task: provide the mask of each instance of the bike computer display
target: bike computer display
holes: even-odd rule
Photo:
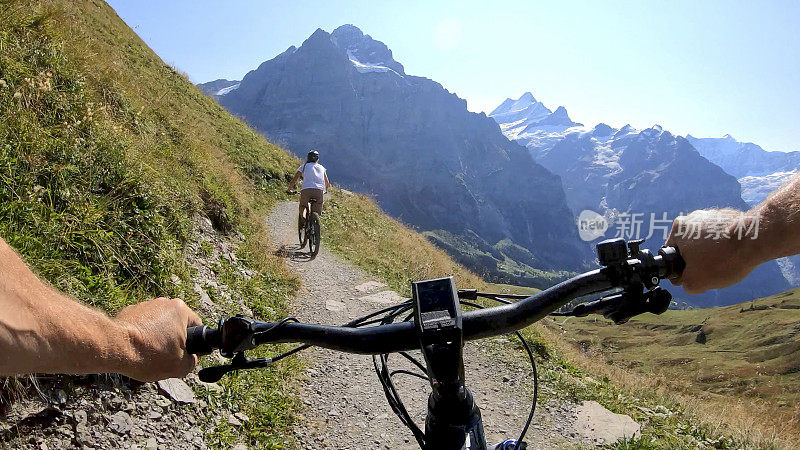
[[[415,323],[423,345],[448,342],[460,336],[462,325],[462,319],[460,306],[454,281],[452,277],[413,282],[412,286],[415,318]]]

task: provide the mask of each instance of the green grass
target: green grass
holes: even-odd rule
[[[5,24],[0,35],[0,45],[4,50],[0,56],[0,139],[0,234],[35,266],[41,275],[61,289],[98,306],[113,310],[149,293],[173,294],[165,281],[171,272],[183,273],[183,268],[177,263],[179,250],[186,237],[185,216],[178,205],[165,201],[163,189],[147,182],[144,170],[124,160],[125,141],[117,138],[113,123],[97,110],[79,70],[66,59],[58,46],[42,30],[35,15]]]
[[[546,288],[571,277],[573,273],[566,271],[547,271],[535,268],[542,264],[531,252],[507,239],[502,240],[493,245],[488,244],[476,235],[461,236],[442,230],[423,231],[423,236],[440,248],[444,249],[458,262],[468,268],[482,275],[485,280],[498,283],[509,283],[536,288]]]
[[[231,226],[245,236],[237,255],[257,275],[247,279],[221,262],[218,275],[241,300],[261,319],[281,318],[300,283],[269,250],[263,219],[293,173],[295,159],[267,141],[205,97],[184,76],[162,62],[105,3],[92,1],[57,1],[39,2],[3,1],[0,7],[0,235],[15,248],[40,276],[74,297],[113,314],[123,306],[157,296],[180,296],[192,305],[197,296],[190,288],[191,270],[183,260],[187,244],[196,240],[191,223],[197,215],[208,215],[222,231]],[[221,428],[209,428],[209,439],[221,448],[241,439],[259,447],[281,447],[294,421],[296,409],[291,385],[298,363],[289,362],[268,370],[238,375],[224,381],[225,390],[210,397],[208,402],[242,409],[252,420],[234,437]],[[233,304],[226,306],[231,314],[239,312]],[[181,282],[169,282],[174,274]]]
[[[541,408],[551,399],[578,404],[584,401],[596,401],[612,412],[629,415],[642,426],[640,438],[605,446],[620,449],[691,449],[704,445],[715,448],[741,448],[749,446],[748,442],[737,440],[708,424],[701,423],[668,396],[661,395],[657,390],[631,388],[620,384],[613,378],[576,363],[573,355],[565,351],[549,326],[537,324],[522,331],[535,353],[540,386],[538,404]],[[509,338],[508,342],[495,343],[495,352],[521,352],[521,347],[515,340]]]
[[[541,290],[536,288],[499,283],[487,283],[486,288],[487,292],[496,293],[510,294],[523,295],[532,295],[541,291]]]
[[[664,380],[669,389],[708,406],[697,408],[742,434],[768,444],[793,446],[800,441],[798,409],[800,398],[797,387],[800,382],[800,343],[797,338],[800,327],[800,290],[793,291],[728,307],[687,310],[670,310],[659,316],[647,314],[635,318],[625,325],[617,326],[605,320],[592,318],[569,319],[563,323],[563,328],[581,351],[595,355],[606,363],[633,373]],[[697,342],[697,337],[702,329],[706,343]]]
[[[461,288],[482,288],[485,284],[482,279],[455,262],[443,251],[435,247],[422,236],[406,227],[399,222],[386,216],[374,202],[367,197],[342,190],[335,189],[331,193],[330,201],[326,201],[322,221],[323,244],[388,284],[403,295],[410,295],[410,282],[451,275],[455,277],[457,286]]]

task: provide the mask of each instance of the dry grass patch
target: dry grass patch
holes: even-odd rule
[[[613,354],[607,355],[597,347],[577,344],[570,331],[565,335],[563,329],[555,322],[547,320],[541,331],[546,340],[553,343],[567,360],[590,373],[606,377],[613,383],[632,395],[656,399],[663,404],[678,404],[694,422],[705,425],[715,434],[732,436],[746,447],[769,448],[798,448],[800,444],[798,432],[800,423],[800,412],[793,408],[780,407],[773,402],[756,398],[726,396],[699,389],[691,376],[676,376],[675,372],[665,373],[658,371],[641,372],[641,365],[618,361]],[[683,370],[684,364],[669,364],[672,369]],[[708,371],[715,379],[719,379],[719,372]],[[643,354],[642,359],[651,358]]]

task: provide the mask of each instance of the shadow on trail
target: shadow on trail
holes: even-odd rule
[[[315,259],[316,255],[314,255],[309,251],[303,251],[299,244],[293,244],[289,246],[283,244],[275,253],[277,256],[289,258],[293,261],[300,262],[309,262]]]

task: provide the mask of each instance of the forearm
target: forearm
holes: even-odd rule
[[[800,254],[800,173],[773,193],[763,202],[747,213],[751,220],[758,220],[758,226],[748,227],[752,229],[748,238],[756,239],[742,239],[742,245],[747,253],[752,254],[758,264],[778,258]]]
[[[292,190],[294,189],[296,184],[300,177],[300,172],[296,172],[295,176],[293,178],[290,182],[288,189],[288,190]]]
[[[761,204],[745,213],[729,209],[715,210],[700,210],[676,219],[666,245],[678,246],[687,265],[681,277],[672,283],[681,284],[688,293],[700,293],[710,289],[720,289],[741,281],[759,265],[771,260],[800,253],[800,175],[796,175]]]
[[[0,337],[0,375],[10,375],[28,373],[87,373],[124,372],[135,356],[129,330],[101,312],[69,299],[41,281],[28,269],[16,253],[4,242],[0,240]]]

